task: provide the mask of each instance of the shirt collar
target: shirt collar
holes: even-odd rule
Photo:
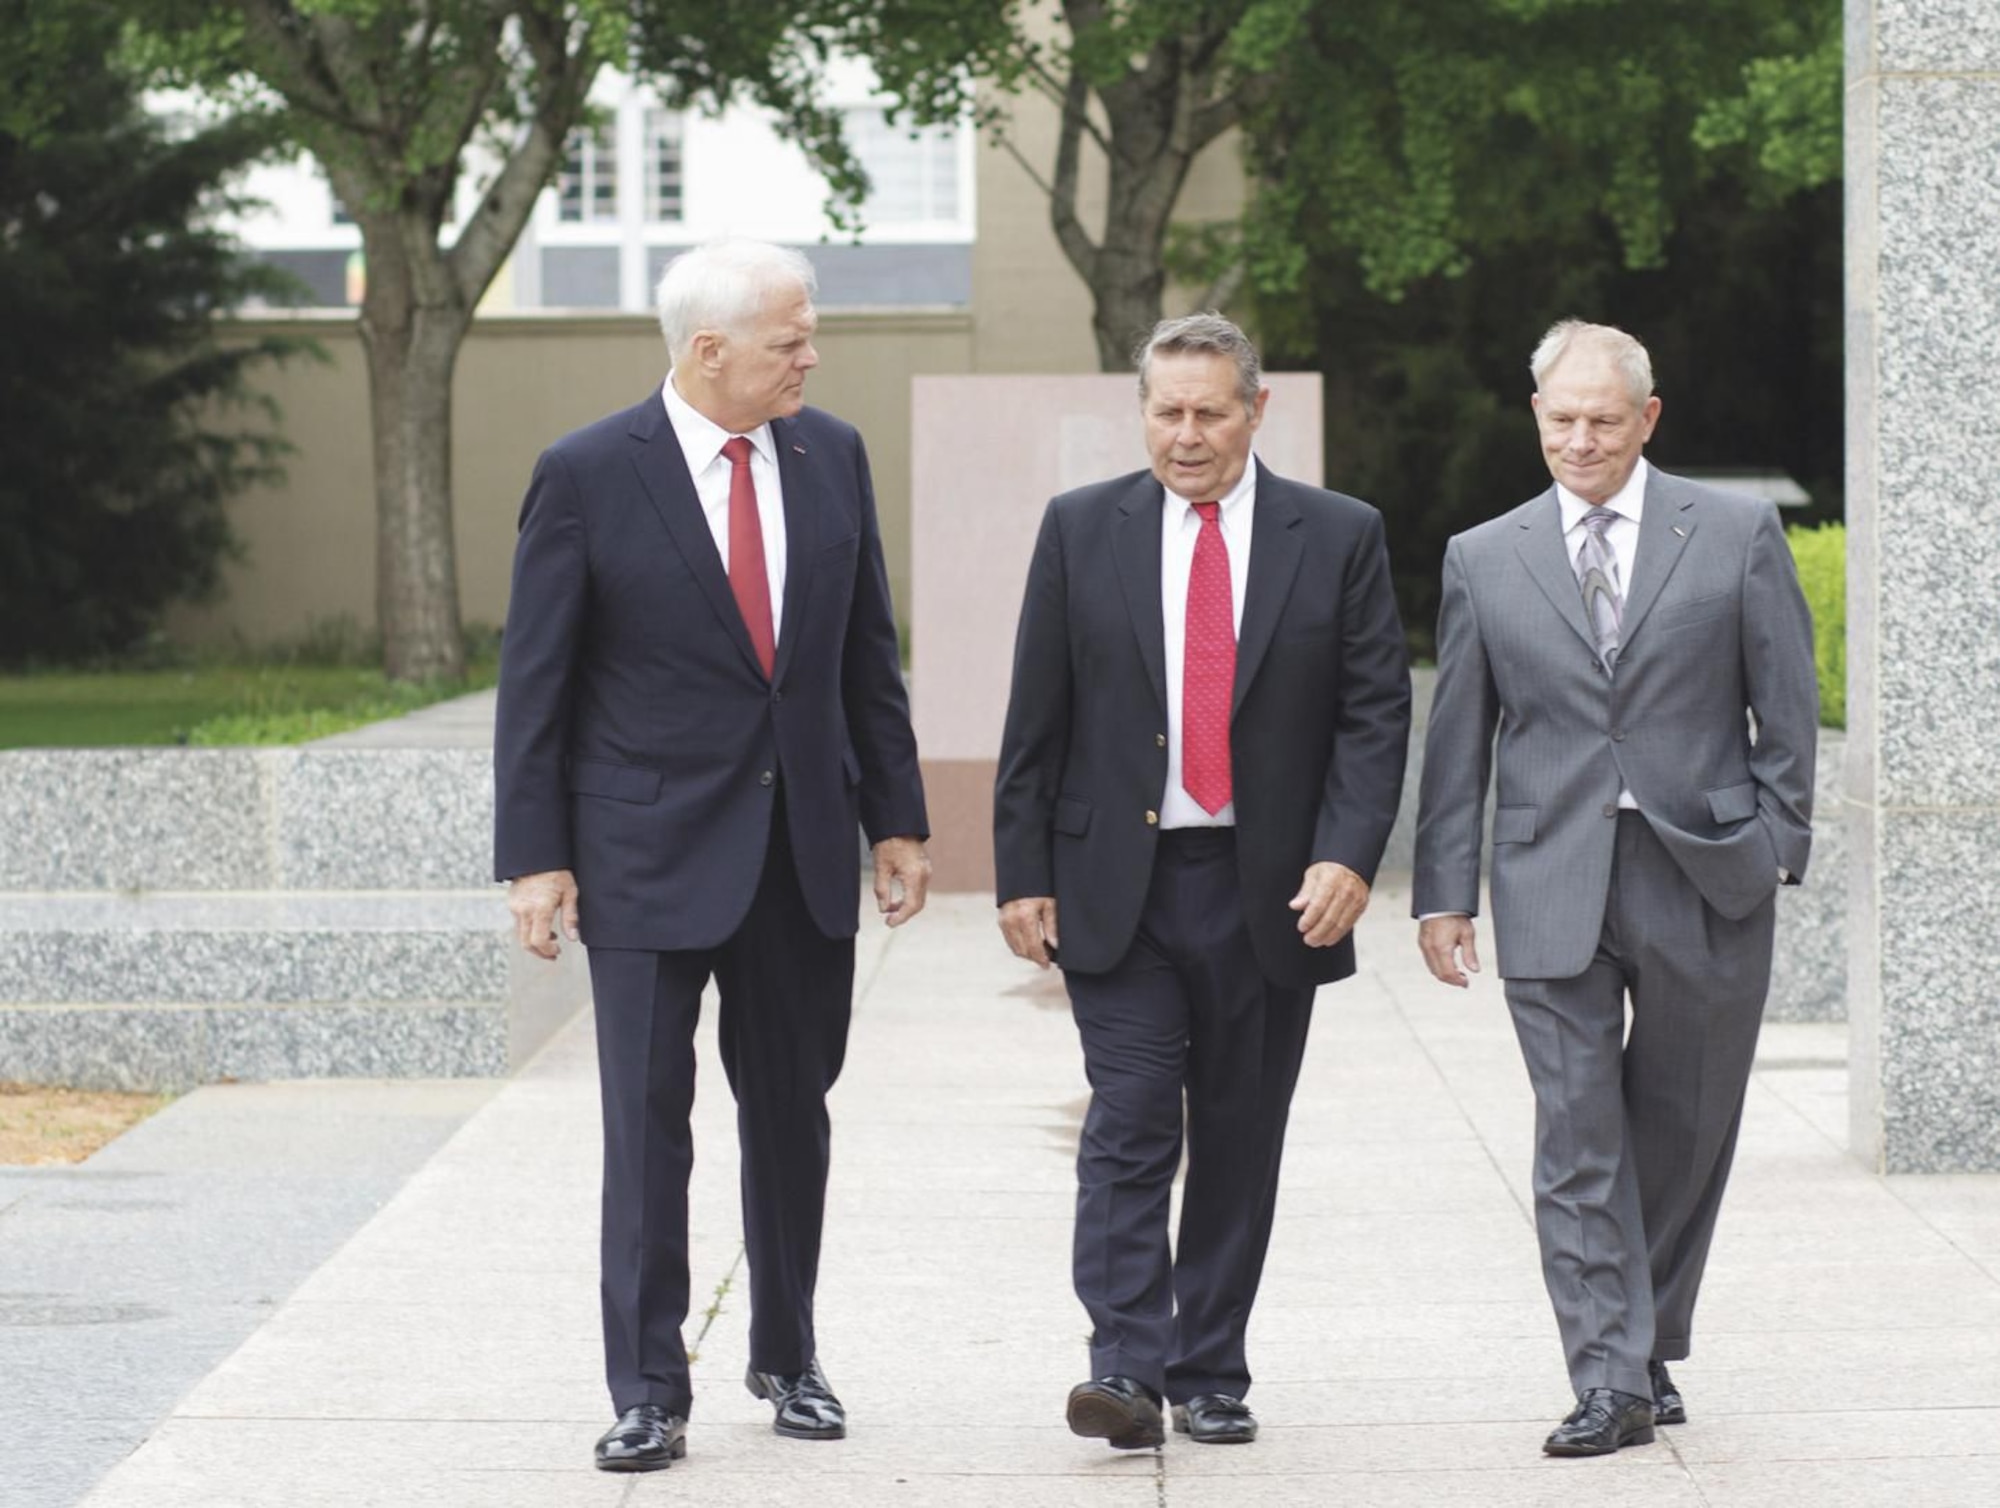
[[[1642,455],[1621,489],[1602,506],[1637,524],[1641,519],[1649,467]],[[1580,524],[1584,516],[1597,506],[1582,499],[1558,482],[1556,486],[1564,533],[1570,532]]]
[[[663,402],[670,422],[687,458],[691,474],[698,476],[713,464],[732,435],[691,405],[677,390],[671,369],[662,389]],[[744,435],[764,460],[775,465],[775,443],[768,421]]]
[[[1253,454],[1237,482],[1217,501],[1220,505],[1218,513],[1219,520],[1235,521],[1237,515],[1253,502],[1258,464]],[[1188,500],[1163,485],[1163,499],[1169,524],[1180,524],[1193,515],[1194,502],[1208,499]]]

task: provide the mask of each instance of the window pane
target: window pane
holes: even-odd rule
[[[847,119],[849,144],[870,178],[870,191],[863,205],[863,219],[872,225],[920,222],[955,218],[958,212],[958,184],[957,127],[949,125],[914,128],[906,123],[891,123],[880,109],[851,110]]]
[[[682,164],[681,119],[677,113],[652,109],[646,116],[646,219],[652,223],[672,223],[681,221],[684,213]]]
[[[617,219],[617,195],[615,145],[609,125],[592,132],[577,129],[570,134],[558,180],[558,219],[568,222],[609,222]]]

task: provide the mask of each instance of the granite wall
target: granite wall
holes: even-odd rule
[[[1849,611],[1849,733],[1845,796],[1853,858],[1849,920],[1852,1146],[1868,1163],[1891,1172],[2000,1170],[2000,991],[1992,961],[2000,911],[2000,560],[1981,537],[2000,500],[2000,450],[1991,438],[2000,385],[2000,7],[1991,0],[1846,0],[1846,111]]]

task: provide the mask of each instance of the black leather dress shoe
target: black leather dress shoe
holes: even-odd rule
[[[1651,1443],[1655,1438],[1653,1405],[1649,1399],[1608,1388],[1590,1388],[1581,1395],[1576,1409],[1548,1436],[1543,1449],[1547,1455],[1566,1457],[1608,1455],[1627,1445]]]
[[[1172,1412],[1174,1427],[1178,1432],[1188,1434],[1194,1443],[1225,1444],[1250,1443],[1257,1438],[1258,1424],[1249,1407],[1237,1396],[1217,1393],[1194,1396],[1184,1405],[1175,1405]]]
[[[1081,1383],[1070,1391],[1067,1407],[1067,1422],[1074,1435],[1105,1439],[1113,1448],[1129,1450],[1153,1448],[1164,1444],[1165,1432],[1158,1396],[1133,1379],[1121,1376],[1110,1376]]]
[[[1686,1422],[1687,1415],[1683,1398],[1664,1361],[1654,1360],[1649,1363],[1649,1373],[1653,1391],[1655,1423],[1662,1425],[1678,1425]]]
[[[813,1440],[829,1440],[845,1438],[845,1409],[832,1391],[816,1359],[798,1374],[779,1374],[750,1370],[746,1375],[746,1386],[753,1396],[772,1402],[775,1409],[773,1431],[784,1437]]]
[[[686,1455],[686,1419],[659,1405],[641,1404],[627,1410],[595,1444],[595,1466],[602,1471],[642,1472],[666,1469]]]

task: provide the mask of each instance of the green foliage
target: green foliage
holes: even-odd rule
[[[1831,728],[1845,728],[1846,656],[1846,568],[1844,523],[1830,523],[1814,527],[1794,527],[1787,530],[1787,537],[1798,571],[1801,586],[1812,614],[1821,724]]]
[[[1510,508],[1550,485],[1532,426],[1527,355],[1554,318],[1579,313],[1621,324],[1648,343],[1664,407],[1648,456],[1663,467],[1775,466],[1794,476],[1815,500],[1806,521],[1839,518],[1844,487],[1841,196],[1835,184],[1781,206],[1759,204],[1739,185],[1717,180],[1684,204],[1662,268],[1629,270],[1614,232],[1587,218],[1567,237],[1481,254],[1461,277],[1427,277],[1394,304],[1370,296],[1355,257],[1330,257],[1315,266],[1307,295],[1275,307],[1257,298],[1255,323],[1293,332],[1287,341],[1266,341],[1267,364],[1274,370],[1313,369],[1323,372],[1326,482],[1383,508],[1401,612],[1415,652],[1430,654],[1443,549],[1449,536]]]
[[[273,479],[282,445],[268,429],[269,403],[249,405],[264,424],[242,428],[246,368],[298,345],[275,339],[223,349],[210,335],[211,313],[255,294],[281,296],[281,279],[244,263],[202,222],[204,209],[222,198],[218,185],[268,144],[254,123],[234,122],[174,139],[137,101],[135,82],[113,61],[117,18],[101,5],[58,11],[22,0],[0,0],[0,32],[38,36],[38,59],[60,82],[0,136],[0,455],[0,664],[64,661],[122,649],[145,636],[169,601],[210,591],[230,543],[223,501],[248,481]]]
[[[1304,294],[1325,258],[1348,257],[1361,270],[1365,293],[1394,300],[1428,277],[1463,275],[1477,257],[1500,249],[1571,238],[1591,220],[1610,229],[1629,270],[1660,266],[1682,207],[1727,164],[1714,150],[1753,137],[1785,164],[1806,155],[1807,129],[1831,128],[1838,153],[1838,54],[1810,53],[1814,86],[1833,80],[1833,94],[1791,86],[1802,40],[1839,21],[1836,0],[1479,0],[1364,0],[1314,8],[1267,97],[1246,121],[1249,160],[1260,188],[1245,222],[1247,259],[1255,285],[1271,298]],[[1825,181],[1794,172],[1790,188]],[[1779,123],[1793,133],[1777,146]]]
[[[1822,5],[1816,37],[1796,53],[1755,59],[1744,65],[1741,92],[1709,103],[1696,123],[1695,140],[1706,149],[1718,151],[1741,147],[1751,155],[1767,193],[1776,197],[1836,180],[1842,173],[1842,40],[1839,7]]]

